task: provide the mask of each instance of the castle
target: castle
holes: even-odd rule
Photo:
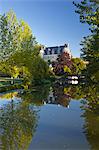
[[[50,61],[51,62],[56,61],[59,55],[63,52],[67,52],[69,55],[71,59],[71,51],[69,47],[69,44],[66,44],[61,46],[47,47],[42,47],[40,51],[40,55],[46,62]]]

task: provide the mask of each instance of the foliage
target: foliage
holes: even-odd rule
[[[24,91],[24,92],[20,94],[20,95],[25,102],[26,104],[26,102],[29,103],[30,103],[36,106],[40,106],[44,104],[44,100],[46,100],[49,94],[49,85],[46,86],[44,85],[40,86],[36,86]]]
[[[3,60],[8,59],[9,56],[13,54],[16,50],[18,50],[19,45],[18,38],[18,25],[19,27],[18,21],[15,14],[11,9],[8,13],[0,16],[0,59]]]
[[[82,53],[81,56],[85,61],[89,62],[87,66],[87,71],[86,73],[88,77],[89,77],[96,82],[98,81],[99,83],[99,36],[97,35],[93,35],[88,37],[83,39],[85,40],[83,41],[82,41],[81,45],[84,47],[81,49]]]
[[[80,21],[83,23],[87,23],[90,27],[90,28],[92,35],[85,37],[84,38],[84,39],[81,44],[82,46],[81,52],[81,57],[86,61],[88,61],[88,64],[86,69],[87,71],[86,73],[88,77],[92,80],[96,82],[99,81],[99,70],[98,72],[99,68],[99,3],[98,1],[90,0],[85,0],[81,1],[81,3],[77,3],[73,2],[77,9],[76,12],[77,13],[80,15]]]
[[[71,71],[70,68],[65,65],[64,68],[64,72],[66,73],[70,73],[71,75]]]
[[[84,69],[86,68],[86,64],[85,63],[82,59],[78,58],[72,58],[73,67],[72,68],[72,74],[81,74]]]
[[[86,67],[85,63],[82,59],[78,58],[70,58],[69,54],[65,52],[63,53],[58,57],[57,62],[54,62],[53,67],[54,65],[54,71],[56,75],[71,74],[77,74],[77,75],[82,73],[82,72],[85,68]]]
[[[47,63],[39,56],[37,56],[33,58],[32,65],[33,63],[32,67],[31,72],[33,76],[32,75],[33,79],[32,77],[32,82],[38,84],[38,83],[42,83],[44,79],[48,79],[49,77],[49,72],[48,68],[49,70]]]
[[[78,10],[74,11],[80,15],[80,22],[82,23],[86,23],[90,25],[90,30],[93,32],[99,32],[99,1],[95,0],[83,0],[79,3],[77,3],[73,2],[73,3],[76,7],[77,9]]]
[[[0,21],[1,21],[0,26],[0,31],[1,35],[0,42],[0,58],[1,56],[0,63],[0,71],[5,74],[7,74],[15,78],[20,77],[25,79],[25,81],[32,81],[34,82],[38,80],[41,82],[44,79],[48,77],[48,67],[44,60],[40,58],[39,53],[39,52],[41,45],[39,45],[36,41],[35,37],[33,35],[31,30],[29,26],[26,22],[22,20],[18,20],[15,14],[11,9],[7,14],[1,16]]]
[[[60,55],[59,56],[57,60],[57,62],[54,62],[53,67],[54,67],[53,71],[54,71],[56,75],[63,75],[66,71],[66,73],[70,73],[71,71],[70,70],[72,67],[72,62],[70,57],[68,53],[64,52]]]

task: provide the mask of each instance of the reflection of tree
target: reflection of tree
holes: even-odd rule
[[[84,118],[85,122],[84,127],[83,125],[85,136],[86,134],[86,137],[91,146],[91,149],[96,150],[98,150],[99,148],[99,100],[98,91],[99,87],[98,84],[91,84],[87,85],[84,89],[83,87],[83,92],[87,93],[86,94],[86,100],[84,100],[82,101],[83,105],[82,103],[82,108],[84,111],[83,115],[81,116]]]
[[[22,99],[18,102],[14,101],[9,101],[9,103],[0,109],[0,143],[1,143],[3,147],[2,149],[7,150],[9,149],[14,150],[18,149],[23,150],[27,149],[30,142],[35,131],[37,123],[37,114],[36,110],[33,109],[33,105],[40,106],[44,104],[44,102],[52,104],[59,104],[65,107],[67,107],[68,106],[71,99],[75,99],[78,100],[82,99],[82,107],[81,107],[84,111],[82,117],[84,117],[85,122],[83,126],[86,137],[92,148],[92,149],[97,150],[99,149],[98,138],[99,140],[99,114],[98,85],[91,84],[87,83],[89,84],[79,85],[65,85],[65,87],[56,85],[54,85],[50,88],[46,86],[38,87],[34,89],[31,89],[22,93],[20,92],[19,94],[15,93],[5,94],[5,96],[2,95],[1,98],[5,98],[9,100],[10,96],[14,98],[15,97],[20,98]]]
[[[84,97],[84,92],[83,94],[82,87],[79,85],[74,85],[76,86],[70,85],[72,86],[68,86],[66,87],[65,85],[64,90],[64,94],[66,94],[70,95],[71,99],[74,99],[79,100]]]
[[[99,88],[98,84],[92,84],[88,82],[87,84],[81,85],[72,86],[58,87],[54,88],[55,92],[56,100],[60,102],[61,103],[63,99],[64,102],[68,102],[72,99],[80,100],[81,99],[82,104],[81,108],[85,111],[84,112],[82,116],[84,118],[85,122],[83,126],[84,132],[89,143],[91,147],[91,149],[96,150],[98,150],[99,148],[99,91],[98,93]],[[62,105],[64,104],[63,102]]]
[[[85,92],[86,105],[83,106],[88,106],[86,108],[91,111],[95,113],[98,113],[99,115],[99,94],[98,89],[99,91],[99,85],[97,84],[88,84],[90,85],[86,85],[83,89],[83,94]]]
[[[85,122],[84,127],[83,125],[84,131],[84,132],[88,141],[90,145],[92,150],[98,150],[99,148],[99,115],[94,113],[95,112],[92,112],[88,110],[86,110],[83,115]],[[99,112],[99,109],[98,110]]]
[[[53,91],[55,99],[55,101],[56,103],[61,105],[65,107],[67,107],[69,104],[71,97],[68,92],[66,93],[64,93],[64,87],[60,86],[56,86],[58,87],[53,87]]]
[[[6,105],[0,110],[0,141],[2,148],[2,149],[7,150],[9,149],[14,150],[24,149],[24,150],[28,148],[29,144],[31,141],[33,135],[35,131],[37,123],[37,114],[35,110],[33,108],[33,106],[32,106],[28,103],[25,104],[25,101],[24,103],[24,105],[22,101],[19,103],[15,103],[13,100]]]
[[[10,98],[15,96],[16,97],[18,93],[19,92],[14,92],[12,93],[6,93],[2,95],[0,95],[0,98],[8,100],[10,100],[12,99]]]
[[[21,93],[21,98],[26,102],[24,103],[28,102],[26,103],[31,103],[37,106],[39,106],[43,105],[43,100],[44,100],[48,97],[49,93],[49,86],[43,86],[41,87],[40,85],[39,87],[35,87],[35,89],[30,89],[29,91],[25,91],[22,95]]]

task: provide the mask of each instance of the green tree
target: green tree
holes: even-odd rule
[[[86,69],[87,71],[86,73],[89,78],[96,82],[99,81],[99,3],[98,1],[90,0],[84,0],[79,3],[77,3],[73,2],[77,9],[76,12],[77,13],[80,15],[80,21],[83,23],[87,23],[89,25],[89,29],[91,30],[92,35],[89,36],[84,38],[84,39],[81,44],[82,46],[81,52],[81,57],[85,60],[89,62]]]
[[[2,58],[0,62],[1,66],[0,67],[0,71],[6,73],[15,78],[19,76],[19,77],[23,77],[25,79],[30,82],[32,81],[35,82],[35,81],[42,82],[43,79],[47,79],[49,75],[48,73],[49,69],[48,66],[44,60],[39,56],[39,52],[41,45],[38,44],[35,38],[35,36],[33,36],[32,31],[28,24],[24,21],[22,20],[18,20],[15,14],[11,9],[8,13],[2,16],[1,15],[0,22],[1,20],[0,29],[1,35],[0,50],[0,54],[1,58]]]
[[[10,55],[12,55],[18,48],[19,43],[18,40],[18,21],[15,14],[11,9],[8,13],[0,16],[0,58],[3,60],[8,59]]]
[[[72,58],[73,65],[72,63],[73,67],[72,68],[72,74],[81,74],[82,72],[86,67],[85,63],[82,59],[78,58]]]
[[[81,49],[82,53],[81,56],[84,60],[88,62],[87,66],[86,71],[87,76],[92,79],[92,80],[97,82],[98,80],[99,82],[99,44],[98,40],[99,42],[99,37],[96,35],[91,35],[93,36],[89,36],[85,38],[84,37],[84,41],[82,41],[81,45],[84,47]]]
[[[49,68],[46,62],[38,55],[39,56],[34,57],[32,63],[32,70],[31,68],[32,79],[33,83],[38,84],[36,83],[41,83],[45,80],[49,78]]]
[[[80,22],[82,23],[86,23],[90,25],[90,28],[91,32],[96,32],[94,33],[99,32],[99,1],[97,0],[82,0],[81,2],[77,3],[73,2],[74,6],[75,5],[77,9],[78,10],[74,11],[80,15]]]

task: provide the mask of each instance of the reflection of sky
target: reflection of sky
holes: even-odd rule
[[[0,108],[4,105],[8,104],[9,102],[9,101],[5,99],[1,99],[0,97]]]
[[[0,108],[1,108],[8,104],[13,100],[14,100],[14,104],[16,104],[22,99],[20,98],[14,97],[11,99],[12,98],[7,99],[3,98],[0,98]]]
[[[58,150],[60,149],[65,150],[66,148],[69,149],[89,149],[89,146],[87,141],[83,132],[83,127],[84,121],[81,117],[82,112],[80,108],[80,101],[74,100],[73,99],[70,103],[70,108],[60,107],[62,106],[58,107],[57,105],[48,105],[42,106],[40,112],[39,111],[40,118],[38,124],[38,128],[34,137],[30,145],[29,150],[33,149],[32,148],[40,150],[41,149],[53,149]]]

